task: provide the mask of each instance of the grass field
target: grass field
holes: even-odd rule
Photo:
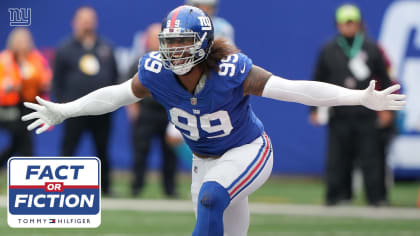
[[[404,236],[419,235],[420,227],[418,220],[382,220],[364,219],[346,218],[316,217],[289,216],[283,215],[252,215],[249,236],[263,236],[286,235],[302,236],[325,235],[343,236],[358,235]],[[145,212],[123,211],[103,211],[102,216],[102,223],[100,227],[96,229],[78,229],[74,230],[66,229],[13,229],[9,228],[6,222],[6,210],[2,208],[0,216],[0,235],[9,236],[25,236],[29,235],[36,236],[63,235],[74,236],[82,235],[121,236],[135,235],[142,236],[181,236],[190,235],[193,227],[194,217],[192,213]]]
[[[272,176],[261,188],[249,197],[249,201],[256,202],[283,203],[296,204],[313,204],[318,205],[323,203],[324,187],[322,181],[318,178],[283,176]],[[389,195],[392,206],[405,207],[415,207],[420,186],[420,182],[403,182],[395,184],[391,189]],[[113,175],[113,183],[112,188],[116,198],[126,198],[131,197],[130,192],[130,185],[131,177],[129,173],[117,171]],[[150,173],[147,179],[147,183],[144,190],[138,198],[149,199],[164,199],[165,197],[162,192],[159,175],[155,173]],[[178,188],[179,198],[187,200],[190,199],[190,186],[191,182],[189,174],[180,174],[178,177]],[[6,195],[7,189],[6,171],[0,171],[0,195]],[[353,204],[358,205],[365,205],[363,193],[361,192],[356,194]]]
[[[318,178],[301,177],[291,176],[272,176],[261,188],[248,198],[252,202],[284,203],[291,204],[312,204],[319,205],[323,203],[324,191],[324,186],[322,180]],[[394,184],[390,191],[389,197],[392,206],[405,207],[415,207],[420,186],[420,182],[402,182]],[[148,183],[140,197],[146,199],[163,199],[164,197],[160,183],[160,178],[155,173],[149,174]],[[115,172],[113,188],[118,197],[130,197],[130,175],[124,172]],[[183,174],[178,176],[178,191],[180,199],[190,199],[190,186],[191,182],[189,174]],[[353,204],[358,205],[364,205],[365,203],[363,192],[355,193],[355,198]],[[1,189],[7,189],[2,187]]]
[[[307,235],[333,235],[337,236],[354,235],[399,235],[403,236],[414,235],[420,235],[420,225],[419,220],[387,219],[374,219],[343,217],[305,216],[252,214],[249,235],[261,236],[282,235],[302,236]],[[12,229],[7,226],[6,208],[0,208],[0,235],[11,235],[15,236],[22,235],[47,235],[67,235],[71,236],[84,235],[124,236],[132,235],[163,236],[190,235],[194,224],[194,217],[192,213],[178,212],[151,212],[116,210],[102,210],[102,225],[96,229],[53,229]],[[261,202],[295,204],[305,204],[318,205],[322,204],[323,194],[323,185],[321,180],[309,178],[272,177],[265,185],[250,197],[250,202]],[[413,182],[411,183],[396,183],[390,193],[392,206],[409,207],[414,208],[420,183]],[[130,176],[125,173],[115,173],[113,188],[117,197],[125,198],[130,197]],[[143,193],[137,198],[156,199],[164,199],[158,177],[153,173],[148,180],[148,184]],[[181,175],[179,179],[179,193],[181,199],[189,199],[189,189],[190,181],[188,175]],[[6,182],[4,171],[0,176],[0,195],[6,195]],[[363,195],[358,194],[354,202],[355,205],[364,205]]]

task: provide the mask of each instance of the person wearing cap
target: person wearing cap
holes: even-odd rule
[[[369,205],[378,206],[387,204],[387,198],[385,189],[384,162],[379,139],[379,131],[381,127],[391,126],[393,119],[393,114],[389,111],[376,112],[365,108],[351,106],[353,107],[333,107],[328,112],[329,121],[328,128],[328,155],[326,165],[326,205],[335,205],[351,201],[353,196],[352,189],[352,173],[355,167],[359,167],[362,171],[366,198]],[[337,8],[335,17],[338,34],[322,48],[316,63],[314,74],[314,80],[335,84],[351,89],[361,89],[367,86],[370,80],[377,80],[377,86],[384,88],[390,86],[391,82],[383,55],[376,43],[368,38],[364,31],[362,17],[358,6],[346,4]],[[325,120],[316,107],[311,107],[310,120],[312,124],[319,125],[321,120]]]

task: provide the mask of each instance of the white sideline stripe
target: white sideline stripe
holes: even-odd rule
[[[328,207],[325,206],[311,205],[279,204],[251,203],[250,208],[251,213],[258,214],[282,214],[289,215],[312,216],[346,217],[380,219],[420,219],[420,209],[412,208],[383,207],[378,208],[376,207],[344,206]]]
[[[370,207],[348,206],[329,207],[313,205],[281,204],[256,203],[250,203],[250,210],[252,214],[277,215],[315,216],[342,217],[367,218],[376,219],[420,219],[420,209],[412,208],[383,207],[379,208]],[[193,209],[192,202],[184,200],[152,200],[130,199],[118,199],[102,198],[102,210],[125,210],[138,211],[161,212],[181,212],[192,213]],[[0,207],[6,207],[7,196],[0,196]]]
[[[193,206],[191,201],[181,200],[152,200],[130,199],[120,199],[102,198],[102,210],[124,210],[143,211],[166,212],[189,212],[187,213],[193,212]]]

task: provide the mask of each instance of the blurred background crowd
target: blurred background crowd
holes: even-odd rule
[[[20,116],[28,112],[21,104],[38,96],[60,102],[68,102],[101,87],[119,83],[128,79],[137,71],[138,59],[145,53],[158,49],[157,33],[160,29],[160,21],[168,11],[181,4],[191,4],[200,7],[212,16],[216,37],[223,37],[247,54],[255,63],[280,76],[295,79],[324,81],[355,89],[366,88],[370,79],[378,80],[378,88],[384,88],[393,83],[401,83],[403,92],[408,96],[406,110],[399,112],[373,112],[360,107],[326,109],[281,102],[261,102],[262,98],[252,98],[253,107],[272,139],[275,152],[273,175],[291,175],[317,177],[325,180],[325,203],[330,206],[352,201],[354,186],[359,184],[365,188],[367,204],[378,206],[390,204],[387,190],[395,179],[420,179],[420,16],[420,1],[375,0],[371,1],[355,0],[349,4],[338,0],[316,1],[244,1],[188,0],[128,1],[124,4],[116,4],[112,1],[89,1],[88,5],[82,0],[60,2],[49,0],[40,3],[27,0],[13,2],[1,1],[0,43],[3,47],[0,56],[0,160],[3,167],[10,156],[98,156],[102,161],[102,189],[105,195],[113,196],[111,171],[121,170],[133,173],[130,193],[134,196],[141,194],[147,170],[161,170],[163,191],[168,198],[178,197],[176,172],[190,173],[191,167],[191,153],[183,142],[182,137],[168,122],[166,114],[162,107],[152,99],[145,99],[139,103],[100,117],[84,117],[71,119],[40,136],[26,131],[26,124],[20,121]],[[10,8],[30,8],[30,25],[25,27],[10,26],[12,15]]]

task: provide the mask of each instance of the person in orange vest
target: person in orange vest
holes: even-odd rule
[[[27,28],[15,28],[10,33],[8,37],[6,49],[0,52],[0,128],[5,130],[10,134],[11,138],[10,144],[0,155],[0,164],[4,164],[7,159],[13,155],[18,154],[20,155],[31,156],[33,152],[32,147],[32,139],[30,133],[25,129],[25,125],[20,120],[20,115],[28,113],[27,109],[23,107],[23,102],[34,102],[36,96],[42,96],[49,90],[52,74],[47,61],[35,48],[32,36],[30,32]]]

